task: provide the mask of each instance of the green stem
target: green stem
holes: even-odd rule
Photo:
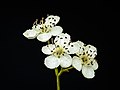
[[[57,90],[60,90],[60,80],[58,75],[57,78]]]
[[[61,69],[59,73],[58,74],[59,77],[63,72],[69,72],[70,69],[73,69],[73,67],[70,67],[65,69],[61,68]]]
[[[68,71],[74,67],[70,67],[65,69],[61,68],[60,72],[58,72],[58,68],[55,68],[55,72],[57,85],[57,90],[60,90],[60,75],[64,72],[70,72]]]
[[[57,90],[60,90],[60,81],[58,73],[58,69],[56,67],[55,71],[57,84]]]

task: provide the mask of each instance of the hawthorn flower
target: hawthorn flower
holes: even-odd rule
[[[38,40],[42,42],[46,42],[47,41],[53,36],[55,36],[61,33],[62,33],[63,30],[62,27],[58,26],[55,25],[59,22],[60,18],[59,16],[55,16],[52,15],[48,16],[45,20],[45,22],[43,22],[43,18],[39,24],[35,23],[37,24],[33,25],[32,29],[30,29],[26,30],[23,34],[26,38],[31,39],[35,39],[37,37]]]
[[[72,64],[75,69],[79,71],[83,70],[82,71],[82,73],[84,77],[89,78],[93,78],[95,75],[94,69],[95,71],[98,67],[98,64],[96,60],[95,61],[95,57],[97,54],[97,50],[94,46],[90,45],[85,46],[83,42],[79,41],[78,40],[79,48],[79,52],[75,53],[78,55],[76,56],[75,57],[74,55]]]
[[[42,52],[45,54],[50,55],[46,57],[44,63],[45,64],[47,68],[53,69],[58,67],[59,65],[63,68],[67,68],[67,67],[71,66],[72,62],[72,57],[68,54],[72,54],[78,52],[79,48],[77,43],[75,42],[70,42],[70,35],[66,33],[62,33],[58,35],[57,35],[55,39],[54,40],[54,44],[49,44],[47,45],[42,47]]]

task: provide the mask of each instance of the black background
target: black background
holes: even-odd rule
[[[80,2],[76,1],[71,1],[46,0],[42,1],[35,1],[31,4],[27,3],[23,3],[15,2],[18,3],[10,7],[2,8],[0,17],[1,29],[0,28],[1,54],[0,66],[1,72],[1,80],[0,80],[2,88],[17,89],[15,90],[21,89],[21,90],[25,89],[44,90],[56,90],[56,80],[54,70],[51,70],[45,67],[44,62],[45,55],[41,52],[41,47],[47,43],[40,43],[37,39],[30,40],[26,38],[22,35],[24,31],[32,27],[33,22],[37,19],[41,20],[40,19],[47,16],[47,14],[52,15],[57,15],[61,17],[60,21],[57,25],[63,26],[64,31],[62,31],[71,35],[72,41],[80,40],[87,44],[90,44],[96,47],[98,51],[98,54],[96,58],[98,61],[99,67],[97,71],[96,69],[96,74],[95,78],[89,80],[89,79],[84,78],[82,74],[74,69],[67,73],[62,74],[61,79],[60,77],[61,83],[61,90],[66,90],[70,89],[77,90],[97,90],[99,89],[104,90],[108,90],[112,86],[115,81],[118,74],[115,70],[117,62],[119,62],[115,59],[117,55],[115,51],[117,47],[119,39],[118,37],[117,30],[120,30],[116,27],[119,25],[119,17],[118,19],[119,14],[118,3],[110,1],[84,1]]]

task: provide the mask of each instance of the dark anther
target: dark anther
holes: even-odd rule
[[[47,26],[44,27],[47,28]]]
[[[86,65],[91,65],[89,63]]]
[[[55,25],[55,23],[51,23],[53,24],[54,27]]]
[[[62,47],[65,48],[65,46]]]
[[[97,51],[92,51],[95,52]]]
[[[43,27],[40,27],[40,29],[43,29]]]
[[[66,44],[66,42],[63,43]]]
[[[89,51],[92,52],[92,50]]]
[[[85,49],[83,48],[82,48],[83,50]]]
[[[53,50],[50,51],[53,52]]]
[[[68,52],[69,53],[70,53],[69,49]]]
[[[64,38],[67,39],[67,37]]]
[[[51,28],[52,28],[51,24],[50,27]]]
[[[59,47],[59,45],[56,46]]]
[[[84,60],[83,56],[81,59],[84,61]]]
[[[92,57],[92,55],[89,56]]]
[[[82,54],[85,55],[85,52]]]
[[[91,61],[91,65],[93,65],[93,61]]]
[[[93,54],[96,56],[98,54]]]
[[[55,18],[54,21],[56,21]]]
[[[67,44],[70,45],[70,42]]]
[[[70,46],[73,47],[73,45]]]
[[[62,37],[59,39],[64,39]]]
[[[56,39],[55,44],[57,41]]]
[[[69,48],[64,48],[67,50]]]

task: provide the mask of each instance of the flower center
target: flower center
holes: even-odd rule
[[[82,61],[82,64],[86,66],[90,66],[92,63],[93,62],[89,59],[91,58],[89,58],[85,55],[84,55],[80,57]]]
[[[59,58],[61,58],[59,57],[65,54],[64,48],[63,48],[59,46],[57,46],[54,51],[53,54],[54,55]]]
[[[41,28],[40,26],[40,33],[47,33],[51,31],[51,28],[49,27],[44,24],[43,24]]]
[[[42,27],[40,27],[40,33],[47,33],[51,31],[51,26],[49,25],[45,25],[43,20],[45,18],[42,18],[42,21],[41,19],[40,23]]]

